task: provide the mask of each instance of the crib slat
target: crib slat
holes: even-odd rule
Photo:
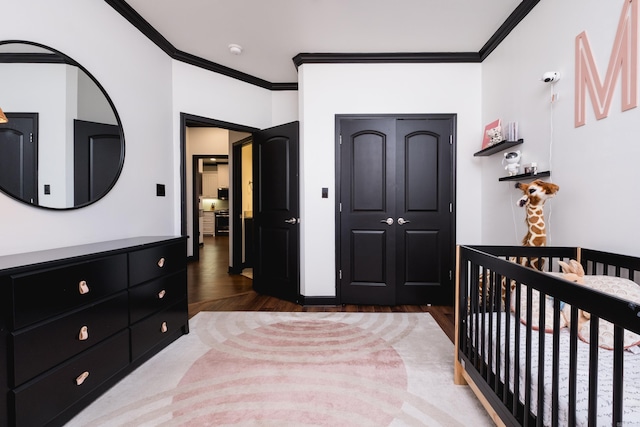
[[[576,425],[576,408],[577,386],[577,344],[578,336],[577,332],[578,326],[578,310],[574,305],[571,308],[570,335],[570,339],[569,358],[570,362],[569,367],[569,374],[568,383],[569,381],[568,423],[571,427]]]
[[[488,341],[486,329],[487,329],[487,300],[490,286],[489,277],[489,271],[485,268],[483,271],[483,288],[479,306],[480,314],[480,323],[479,327],[480,343],[480,349],[478,353],[478,357],[479,371],[481,375],[485,374],[485,382],[487,370],[485,360],[487,360],[487,341]]]
[[[588,397],[589,401],[588,408],[588,422],[590,426],[595,426],[597,421],[597,402],[598,398],[597,394],[598,380],[598,355],[599,321],[599,317],[591,315],[590,331],[589,356],[589,390]]]
[[[525,388],[525,400],[524,404],[525,414],[525,418],[524,427],[528,427],[528,415],[531,411],[531,372],[532,368],[531,364],[532,334],[532,327],[526,327],[525,342],[526,349],[524,357],[525,357],[525,380],[523,385]],[[527,325],[532,325],[533,311],[533,291],[531,286],[527,286],[527,300],[526,319]],[[542,309],[541,305],[540,309]]]
[[[624,395],[623,390],[624,383],[623,379],[624,365],[624,329],[618,326],[614,326],[614,341],[613,368],[614,372],[613,383],[613,397],[612,425],[616,426],[620,426],[624,425],[623,420],[623,399]]]
[[[505,352],[504,350],[505,358],[505,376],[503,398],[503,403],[506,407],[508,403],[508,386],[511,381],[511,368],[510,357],[507,356],[511,354],[511,334],[512,328],[511,326],[512,316],[508,315],[505,315]],[[505,299],[505,307],[511,307],[511,300],[512,296],[511,292],[506,292]],[[509,287],[510,281],[504,276],[505,286]],[[516,303],[516,316],[519,316],[519,307]]]
[[[478,327],[477,329],[479,318],[478,320],[479,288],[478,283],[480,271],[479,266],[473,263],[472,267],[474,284],[472,291],[471,302],[472,312],[473,316],[471,317],[470,328],[470,336],[472,339],[471,348],[475,345],[476,349],[479,343],[478,338]],[[473,366],[477,366],[478,361],[477,354],[477,348],[476,351],[471,351],[470,358],[473,364]]]
[[[539,327],[538,332],[538,359],[537,398],[537,411],[536,426],[543,426],[543,415],[540,408],[544,408],[544,391],[545,369],[544,359],[545,347],[545,337],[546,333],[545,329],[546,307],[546,295],[540,293]]]
[[[470,301],[468,297],[469,287],[474,285],[468,274],[469,261],[464,261],[460,263],[460,276],[459,283],[460,287],[459,291],[460,297],[458,319],[460,325],[460,329],[458,337],[460,349],[462,353],[468,356],[468,336],[466,332],[468,329],[468,320],[469,310],[468,305]]]
[[[488,289],[490,285],[488,282],[488,274],[486,268],[483,268],[482,277],[482,291],[480,296],[479,305],[480,318],[479,333],[480,341],[475,341],[479,343],[478,359],[477,363],[480,375],[485,374],[484,361],[486,360],[485,356],[486,350],[486,302]]]
[[[501,360],[500,350],[504,345],[501,339],[502,317],[503,312],[501,308],[502,302],[501,294],[502,284],[502,279],[499,274],[495,274],[494,277],[496,281],[496,284],[500,284],[500,292],[496,292],[497,315],[496,318],[496,346],[495,351],[496,355],[495,359],[496,361],[495,366],[496,372],[495,374],[494,391],[497,395],[500,390],[501,366],[502,365]],[[505,306],[508,303],[504,302]],[[504,355],[508,354],[506,351]],[[505,316],[509,317],[506,313]]]
[[[512,414],[517,418],[517,413],[520,385],[520,343],[521,339],[520,328],[516,323],[514,334],[514,345],[513,376],[514,388],[512,402]],[[514,323],[517,319],[521,319],[521,287],[519,283],[516,286],[516,299],[515,303],[516,310]],[[510,283],[509,279],[506,280]],[[508,381],[506,384],[510,384]]]
[[[552,412],[551,416],[552,422],[552,427],[558,427],[559,422],[558,418],[559,410],[559,378],[560,346],[560,301],[556,298],[554,301],[554,326],[553,333],[552,356]]]
[[[482,359],[487,361],[487,366],[486,371],[485,380],[489,385],[491,382],[492,365],[493,345],[493,341],[488,334],[487,331],[493,331],[493,315],[492,317],[493,309],[493,298],[494,284],[492,280],[493,274],[492,272],[488,272],[487,276],[488,282],[486,300],[485,306],[487,315],[487,321],[482,323],[486,326],[482,334],[487,344],[486,355],[487,356]]]

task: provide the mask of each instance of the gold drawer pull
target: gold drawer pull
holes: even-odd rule
[[[165,258],[163,257],[158,260],[157,264],[161,269],[164,266],[165,262]]]
[[[86,371],[76,378],[76,383],[78,386],[82,385],[89,375],[89,373],[90,372]]]
[[[160,299],[164,298],[165,294],[166,296],[166,292],[164,289],[162,290],[158,293],[158,298]]]
[[[165,321],[166,322],[162,322],[161,328],[161,332],[164,333],[166,333],[168,330],[167,322]]]
[[[84,280],[83,280],[79,282],[79,293],[83,295],[88,293],[90,290],[86,281]]]
[[[80,341],[84,341],[88,339],[89,337],[88,331],[88,327],[86,326],[82,326],[80,330],[78,338]]]

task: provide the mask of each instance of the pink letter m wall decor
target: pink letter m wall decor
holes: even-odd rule
[[[608,116],[614,90],[619,74],[622,74],[622,89],[621,104],[622,112],[637,107],[637,75],[638,9],[637,0],[624,0],[624,3],[604,82],[601,81],[585,30],[576,37],[575,48],[575,127],[585,126],[586,94],[588,90],[594,110],[595,117],[599,120]]]

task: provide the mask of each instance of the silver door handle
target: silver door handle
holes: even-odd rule
[[[399,225],[402,225],[410,223],[410,221],[408,220],[406,220],[401,217],[397,219],[397,221]]]
[[[295,218],[291,218],[284,221],[285,222],[289,224],[295,224],[297,223],[297,219]]]
[[[390,226],[394,223],[394,222],[393,218],[390,217],[385,220],[380,220],[381,223],[385,223]]]

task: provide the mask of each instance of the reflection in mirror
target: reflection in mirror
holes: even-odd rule
[[[122,169],[124,158],[124,138],[119,118],[111,101],[97,81],[78,64],[64,54],[38,44],[12,41],[0,43],[0,107],[8,119],[7,123],[0,123],[0,190],[14,198],[32,205],[55,209],[66,209],[82,207],[99,200],[114,186]]]

